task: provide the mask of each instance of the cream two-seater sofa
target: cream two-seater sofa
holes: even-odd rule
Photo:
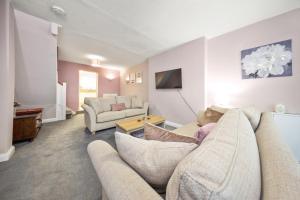
[[[99,97],[95,98],[93,97],[85,98],[82,107],[84,110],[84,118],[86,127],[94,134],[97,131],[109,128],[115,127],[117,121],[124,119],[143,117],[143,116],[147,115],[148,108],[149,104],[141,100],[136,96],[118,96],[114,97],[110,97],[104,98]],[[124,103],[126,108],[125,110],[119,111],[112,111],[112,104],[116,104],[118,103]],[[132,100],[135,98],[136,101]],[[138,104],[135,102],[140,102]]]
[[[226,112],[213,130],[203,141],[201,145],[184,158],[176,167],[168,183],[166,190],[166,200],[195,200],[200,199],[227,200],[292,200],[299,199],[300,195],[300,167],[287,145],[281,139],[276,126],[274,123],[271,113],[263,113],[261,118],[259,127],[254,131],[250,124],[249,120],[241,110],[235,109]],[[135,171],[125,162],[119,157],[118,152],[109,145],[103,141],[93,141],[88,147],[89,154],[102,186],[102,199],[117,200],[162,200],[163,198]],[[184,135],[189,131],[197,131],[197,126],[193,129],[191,125],[185,128],[180,128]],[[180,133],[177,129],[175,132]]]

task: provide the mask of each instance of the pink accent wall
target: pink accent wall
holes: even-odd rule
[[[185,103],[176,89],[155,89],[155,72],[158,72],[178,68],[182,68],[182,89],[179,90],[182,95],[190,105],[196,113],[200,110],[204,109],[205,101],[204,103],[205,87],[204,77],[205,69],[205,38],[200,38],[187,43],[150,58],[148,59],[149,81],[149,92],[150,112],[164,116],[168,120],[177,123],[183,124],[195,121],[196,117]]]
[[[206,78],[207,88],[207,101],[208,105],[217,103],[223,99],[225,103],[234,106],[239,106],[254,105],[263,110],[273,110],[274,105],[280,103],[286,105],[287,111],[294,113],[300,113],[300,25],[299,21],[300,17],[300,9],[292,11],[257,23],[256,23],[232,32],[207,40],[207,74]],[[241,58],[240,54],[241,50],[285,40],[292,39],[293,72],[293,76],[272,78],[256,79],[250,79],[246,80],[241,79]]]
[[[64,61],[58,61],[58,82],[67,82],[67,106],[71,108],[72,110],[77,111],[79,106],[79,71],[82,70],[93,72],[98,72],[98,96],[102,97],[103,93],[115,93],[120,94],[120,71],[116,70],[112,70],[104,68],[97,68],[86,65],[75,63]],[[110,73],[115,74],[115,79],[111,80],[106,79],[106,75]]]
[[[296,10],[274,17],[210,39],[200,38],[177,47],[152,57],[148,61],[149,92],[150,112],[165,116],[167,120],[178,123],[183,124],[196,120],[196,118],[182,100],[176,90],[159,90],[155,89],[155,72],[178,68],[182,68],[183,87],[181,92],[196,113],[208,106],[216,104],[226,106],[239,107],[253,105],[263,111],[273,111],[274,105],[279,103],[286,105],[287,112],[294,113],[300,113],[300,25],[299,21],[300,17],[300,8]],[[247,49],[285,40],[292,39],[293,72],[293,76],[272,78],[256,79],[241,79],[241,51]]]

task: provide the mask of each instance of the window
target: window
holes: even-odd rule
[[[79,110],[82,110],[81,106],[84,102],[84,98],[87,97],[97,97],[98,95],[98,75],[96,72],[92,72],[84,71],[80,70],[79,73]]]

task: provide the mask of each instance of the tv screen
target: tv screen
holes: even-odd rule
[[[178,69],[177,69],[165,71],[155,73],[156,89],[167,89],[182,88],[182,77],[181,68],[180,68]]]

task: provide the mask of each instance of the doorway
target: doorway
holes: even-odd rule
[[[79,110],[82,110],[81,105],[84,104],[84,98],[87,97],[98,97],[98,74],[97,72],[93,72],[80,70],[79,73]]]

